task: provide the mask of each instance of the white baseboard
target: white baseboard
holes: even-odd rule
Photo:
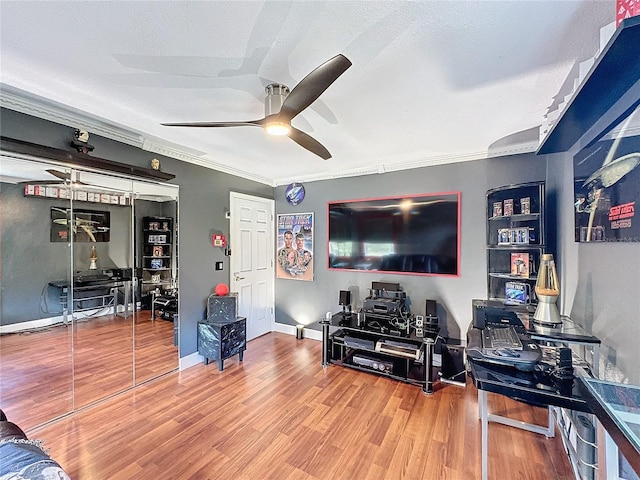
[[[4,325],[0,325],[0,334],[4,334],[15,333],[25,331],[45,328],[54,325],[58,324],[63,323],[63,316],[55,316],[57,317],[52,317]]]
[[[16,333],[26,331],[46,328],[55,325],[64,323],[64,316],[62,315],[57,316],[4,325],[0,325],[0,334]],[[113,315],[113,306],[107,306],[78,312],[74,313],[74,319],[77,321],[86,320],[95,316],[99,313],[103,315]],[[123,305],[117,305],[117,313],[123,313],[125,310]],[[71,321],[71,315],[68,314],[67,321]],[[131,312],[134,305],[130,305],[129,310]],[[100,313],[107,309],[109,310],[104,313]]]
[[[196,352],[191,354],[184,357],[179,358],[179,371],[181,371],[194,366],[204,361],[204,358]]]
[[[288,334],[294,336],[296,335],[297,329],[295,325],[282,324],[276,322],[273,326],[273,331],[281,333]],[[304,328],[303,334],[304,338],[322,341],[322,332],[320,331],[308,328]]]
[[[181,371],[194,366],[200,363],[204,362],[204,357],[195,352],[179,359],[179,370]],[[291,335],[295,337],[297,329],[296,326],[277,323],[274,323],[272,331]],[[323,332],[311,329],[304,329],[304,338],[306,338],[321,341]]]

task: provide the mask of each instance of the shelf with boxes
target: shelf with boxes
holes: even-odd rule
[[[487,192],[487,238],[486,242],[487,260],[487,294],[489,299],[516,306],[525,306],[537,303],[534,290],[537,274],[537,270],[542,254],[546,252],[545,211],[545,182],[532,182],[492,189]]]
[[[142,227],[143,232],[141,293],[143,298],[148,296],[153,292],[157,295],[161,295],[168,291],[174,290],[176,276],[174,254],[174,224],[172,217],[148,216],[143,218]]]

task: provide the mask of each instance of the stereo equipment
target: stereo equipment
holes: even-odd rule
[[[400,284],[396,283],[382,282],[374,282],[376,281],[372,282],[372,290],[398,291],[401,289]]]
[[[416,337],[421,338],[425,337],[424,336],[424,332],[423,328],[416,328],[415,333]]]
[[[375,346],[375,344],[373,340],[366,339],[355,337],[348,336],[344,336],[343,341],[345,346],[355,348],[361,348],[373,350]]]
[[[421,315],[416,315],[415,320],[415,324],[416,328],[423,328],[424,324],[424,317]]]
[[[405,303],[396,299],[386,298],[369,298],[369,297],[363,300],[363,310],[368,313],[374,313],[394,316],[399,315],[401,310]]]
[[[366,312],[364,324],[364,328],[368,330],[385,334],[397,336],[406,336],[410,334],[410,322],[398,316],[383,314],[372,313]]]
[[[428,317],[437,317],[437,306],[436,301],[427,299],[426,302],[425,315]]]
[[[413,359],[418,360],[420,356],[420,348],[413,344],[405,343],[388,339],[379,340],[374,347],[377,352],[394,354]]]
[[[393,368],[393,363],[389,361],[374,358],[361,355],[354,355],[352,358],[353,364],[362,367],[380,372],[392,374]]]
[[[351,292],[348,290],[341,290],[339,293],[339,305],[344,306],[350,306],[351,304]]]

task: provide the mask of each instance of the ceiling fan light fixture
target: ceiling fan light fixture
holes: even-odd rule
[[[265,124],[265,130],[268,134],[272,135],[281,136],[289,135],[291,131],[291,127],[288,123],[284,122],[273,121]]]

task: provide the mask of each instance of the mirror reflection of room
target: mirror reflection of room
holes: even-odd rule
[[[87,172],[80,172],[49,163],[3,158],[1,215],[3,220],[1,257],[2,289],[0,336],[0,373],[3,377],[1,396],[4,410],[26,428],[31,428],[177,368],[178,353],[173,316],[168,320],[152,319],[151,308],[146,308],[138,292],[137,265],[143,264],[136,241],[141,224],[136,224],[137,215],[166,215],[175,218],[177,210],[177,187],[169,187]],[[175,265],[167,277],[177,303],[177,269]]]

